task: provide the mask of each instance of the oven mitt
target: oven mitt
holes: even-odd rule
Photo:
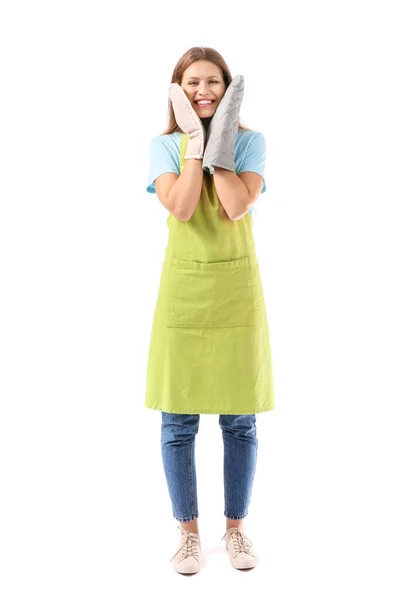
[[[239,125],[239,112],[244,93],[244,77],[241,75],[236,75],[232,80],[220,102],[212,118],[208,129],[202,166],[204,170],[208,169],[210,173],[214,174],[214,167],[220,167],[235,172],[234,155],[234,148]]]
[[[192,158],[199,159],[203,158],[206,133],[203,125],[200,119],[196,113],[189,99],[181,86],[177,83],[172,83],[169,88],[169,96],[171,100],[176,121],[179,126],[188,137],[186,152],[184,158],[187,159]]]

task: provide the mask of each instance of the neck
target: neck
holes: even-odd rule
[[[206,133],[207,133],[210,123],[212,119],[212,117],[208,117],[206,118],[202,118],[200,119],[204,127]]]

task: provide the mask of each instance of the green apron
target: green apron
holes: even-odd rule
[[[167,219],[169,233],[152,327],[147,366],[145,407],[171,413],[198,414],[204,413],[223,414],[248,414],[264,412],[274,408],[274,391],[269,331],[259,268],[252,231],[253,223],[249,213],[239,220],[222,219],[219,213],[220,203],[211,174],[204,173],[200,200],[190,220],[182,221],[170,214]],[[180,172],[184,169],[187,135],[183,133],[180,148]]]

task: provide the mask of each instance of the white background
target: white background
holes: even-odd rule
[[[394,2],[322,1],[245,3],[149,2],[139,7],[132,2],[2,2],[0,16],[1,154],[0,277],[1,289],[0,539],[1,599],[123,599],[143,597],[204,597],[204,592],[229,598],[312,599],[399,598],[399,334],[399,161],[400,157],[399,24]],[[196,446],[200,533],[207,566],[193,579],[176,574],[170,561],[179,539],[162,468],[160,442],[161,413],[144,407],[147,352],[167,234],[167,212],[156,197],[145,192],[149,166],[149,142],[167,126],[168,87],[175,64],[188,48],[201,44],[220,51],[233,75],[243,74],[246,88],[240,116],[248,127],[263,132],[267,144],[266,191],[255,204],[254,233],[261,268],[273,353],[276,410],[258,415],[259,458],[246,530],[260,557],[260,564],[248,574],[232,569],[221,539],[225,532],[222,471],[223,449],[217,415],[202,415]]]

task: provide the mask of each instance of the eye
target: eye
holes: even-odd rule
[[[187,85],[197,84],[195,83],[197,82],[192,81]],[[218,82],[217,80],[213,80],[209,83],[218,83]]]

